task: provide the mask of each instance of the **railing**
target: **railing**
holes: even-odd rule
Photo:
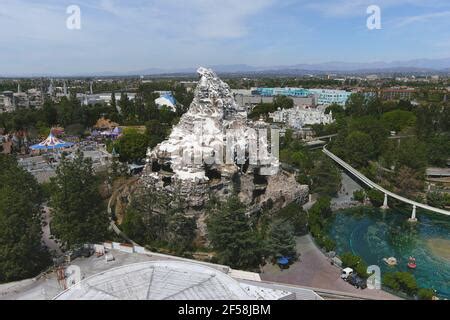
[[[347,170],[364,183],[372,189],[376,189],[389,196],[398,200],[412,205],[416,207],[420,208],[445,215],[450,216],[450,211],[433,207],[428,205],[417,202],[406,198],[396,194],[380,186],[366,177],[361,173],[348,164],[343,160],[338,157],[325,148],[324,146],[323,151],[324,153],[340,165]]]

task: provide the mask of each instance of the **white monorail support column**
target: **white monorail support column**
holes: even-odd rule
[[[412,222],[416,222],[418,221],[416,217],[416,205],[413,206],[412,214],[411,218],[407,221]]]
[[[384,198],[383,207],[382,205],[381,209],[385,210],[389,209],[388,202],[388,195],[386,194],[384,194]]]

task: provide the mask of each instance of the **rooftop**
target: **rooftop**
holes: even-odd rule
[[[111,246],[118,249],[106,249],[107,254],[113,256],[114,260],[106,262],[105,256],[99,257],[95,255],[88,258],[77,258],[71,262],[71,266],[79,267],[81,272],[81,284],[65,290],[64,284],[58,280],[57,272],[52,270],[35,278],[7,284],[0,285],[0,300],[46,300],[50,299],[67,300],[75,299],[86,300],[166,300],[170,299],[191,300],[242,300],[276,300],[280,299],[319,300],[323,299],[312,290],[295,286],[261,282],[259,274],[231,269],[226,266],[208,263],[150,252],[141,247],[130,247],[115,243],[105,243],[105,248]]]

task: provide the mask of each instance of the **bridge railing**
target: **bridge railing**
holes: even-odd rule
[[[376,189],[385,194],[400,201],[407,203],[420,208],[445,215],[450,216],[450,211],[433,207],[428,205],[417,202],[406,198],[396,194],[380,186],[366,177],[343,160],[335,155],[324,147],[323,152],[332,159],[339,164],[372,189]]]

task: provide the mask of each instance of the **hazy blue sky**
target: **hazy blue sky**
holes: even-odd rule
[[[0,0],[0,74],[10,73],[68,73],[114,71],[129,71],[155,67],[174,68],[220,64],[248,64],[258,66],[283,65],[335,61],[358,62],[404,60],[419,58],[450,58],[450,0],[242,0],[4,0]],[[369,31],[366,26],[367,8],[371,4],[380,5],[382,12],[382,29]],[[67,30],[66,25],[66,8],[73,3],[81,8],[81,30]]]

